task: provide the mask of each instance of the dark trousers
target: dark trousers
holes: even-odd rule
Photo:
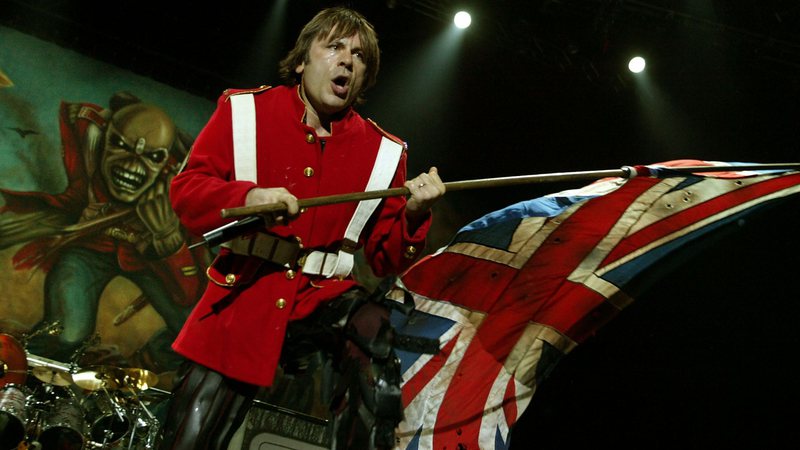
[[[309,317],[289,324],[281,359],[284,370],[302,370],[306,358],[313,352],[322,351],[331,358],[339,374],[334,383],[333,398],[329,399],[337,426],[334,448],[383,448],[393,440],[393,430],[403,415],[399,403],[399,370],[393,352],[384,353],[391,339],[391,328],[388,323],[389,309],[385,304],[368,299],[368,294],[360,289],[355,289],[322,306]],[[226,450],[233,435],[243,422],[259,388],[253,385],[233,380],[200,365],[188,362],[178,377],[168,413],[163,425],[162,450]],[[381,410],[369,425],[363,424],[358,412],[366,404],[374,406],[376,398],[394,397],[388,409],[384,400],[379,406]],[[365,386],[376,386],[392,385],[392,395],[382,392],[365,391]],[[386,381],[377,384],[377,378]]]
[[[162,427],[163,433],[160,449],[181,450],[225,450],[236,431],[243,422],[247,412],[258,390],[257,386],[233,380],[201,365],[188,361],[182,368],[176,385],[173,391],[173,397],[164,423]]]

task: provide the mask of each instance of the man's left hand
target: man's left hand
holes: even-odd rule
[[[432,167],[427,173],[422,173],[418,176],[405,182],[405,186],[409,189],[411,196],[408,198],[406,206],[406,216],[411,220],[418,219],[426,216],[428,212],[435,202],[439,200],[445,193],[446,189],[444,184],[440,178],[436,167]]]

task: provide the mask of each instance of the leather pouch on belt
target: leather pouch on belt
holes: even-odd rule
[[[227,246],[233,254],[252,256],[260,258],[271,263],[286,268],[292,268],[296,266],[302,248],[297,240],[275,236],[267,233],[259,232],[251,235],[237,237],[228,242]]]
[[[265,260],[258,258],[233,254],[228,248],[221,248],[219,254],[210,265],[206,271],[207,276],[210,281],[220,286],[229,288],[249,284],[255,277]]]

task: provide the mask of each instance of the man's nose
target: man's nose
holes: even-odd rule
[[[353,64],[353,56],[351,52],[349,51],[344,51],[346,52],[342,52],[342,55],[340,61],[340,65],[342,65],[348,69],[348,70],[352,70]]]

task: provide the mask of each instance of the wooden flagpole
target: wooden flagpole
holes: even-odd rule
[[[632,178],[638,176],[650,176],[648,166],[625,166],[619,169],[540,174],[469,180],[443,183],[448,192],[472,189],[542,183],[595,180],[610,177]],[[204,234],[202,241],[192,244],[189,249],[202,245],[215,246],[241,235],[263,228],[265,221],[261,214],[277,212],[285,210],[285,204],[267,204],[225,209],[220,211],[222,218],[244,217]],[[301,208],[390,197],[411,194],[405,186],[390,189],[332,195],[297,200]],[[658,166],[677,173],[701,173],[758,170],[773,170],[800,169],[800,163],[768,163],[731,166],[690,166],[676,167]]]
[[[528,184],[593,180],[609,177],[631,178],[640,175],[635,167],[625,166],[619,169],[552,173],[457,181],[444,183],[447,192]],[[302,208],[405,195],[411,194],[406,187],[398,187],[389,189],[331,195],[298,200],[298,205]],[[800,169],[800,163],[770,163],[732,166],[690,166],[664,167],[665,169],[682,173],[699,173],[758,170]],[[248,206],[220,210],[221,217],[226,218],[248,216],[285,210],[285,205],[280,203]]]

